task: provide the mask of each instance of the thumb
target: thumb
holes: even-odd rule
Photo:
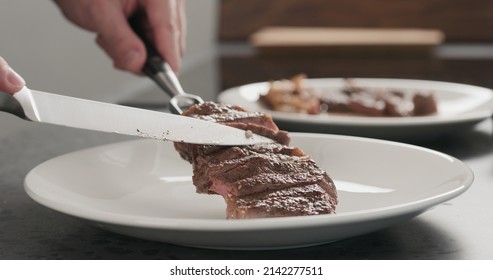
[[[13,94],[17,92],[24,86],[25,86],[25,82],[23,78],[12,69],[2,57],[0,57],[0,91],[10,94]]]

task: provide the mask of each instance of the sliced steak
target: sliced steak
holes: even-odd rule
[[[227,209],[227,218],[234,219],[262,218],[267,217],[301,216],[325,214],[330,214],[335,213],[337,201],[336,197],[328,194],[324,188],[318,185],[314,184],[304,186],[288,188],[275,191],[268,191],[240,197],[226,197]]]
[[[225,148],[214,152],[209,151],[197,154],[194,157],[195,159],[193,164],[194,168],[193,182],[197,188],[197,192],[204,193],[217,193],[222,195],[227,193],[220,193],[217,189],[211,188],[213,178],[221,178],[221,173],[225,174],[236,167],[244,166],[246,164],[250,164],[252,158],[257,157],[263,154],[282,154],[292,156],[304,156],[304,153],[298,148],[277,144],[265,144],[263,145],[257,145]]]
[[[246,130],[250,130],[255,133],[273,139],[279,143],[245,146],[212,146],[181,143],[175,143],[175,147],[182,157],[193,165],[193,182],[198,193],[217,194],[223,196],[227,204],[227,217],[236,219],[270,217],[325,214],[334,213],[337,202],[337,194],[335,186],[330,177],[307,155],[299,148],[288,146],[290,138],[285,131],[280,131],[270,116],[265,114],[248,112],[237,106],[224,105],[208,102],[203,104],[192,106],[184,115],[225,124]]]
[[[192,106],[182,115],[220,123],[245,130],[249,130],[256,134],[264,136],[284,145],[288,145],[290,140],[286,131],[280,131],[270,115],[262,113],[251,113],[238,106],[222,105],[212,102],[208,102],[198,105]],[[196,145],[192,144],[175,142],[175,147],[182,158],[192,163],[196,155],[212,153],[228,147],[220,146]]]
[[[326,173],[317,166],[314,161],[306,157],[294,157],[277,154],[258,154],[231,161],[222,165],[220,171],[209,175],[211,182],[211,190],[216,193],[223,195],[238,196],[242,196],[264,191],[280,189],[295,186],[300,186],[317,183],[329,189],[331,183]]]

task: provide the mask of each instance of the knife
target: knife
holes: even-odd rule
[[[27,120],[84,129],[136,136],[155,139],[197,144],[216,145],[226,146],[231,145],[250,145],[264,143],[272,143],[273,140],[225,125],[189,117],[119,105],[65,96],[34,90],[25,87],[13,95],[1,94],[0,103],[0,110],[10,113]]]

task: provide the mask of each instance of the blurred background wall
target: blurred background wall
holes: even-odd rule
[[[442,30],[449,42],[493,42],[493,1],[477,0],[340,0],[267,0],[221,0],[220,36],[221,40],[246,40],[250,34],[265,26],[346,27],[395,28],[430,28]]]

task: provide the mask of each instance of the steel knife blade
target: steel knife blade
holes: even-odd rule
[[[13,95],[13,99],[18,103],[6,110],[1,106],[4,111],[14,113],[12,107],[18,107],[24,112],[15,115],[23,114],[24,118],[33,121],[84,129],[137,136],[141,137],[197,144],[216,145],[250,145],[262,143],[272,143],[272,140],[258,135],[248,133],[243,130],[220,124],[189,117],[113,104],[49,93],[30,89],[26,87]]]

